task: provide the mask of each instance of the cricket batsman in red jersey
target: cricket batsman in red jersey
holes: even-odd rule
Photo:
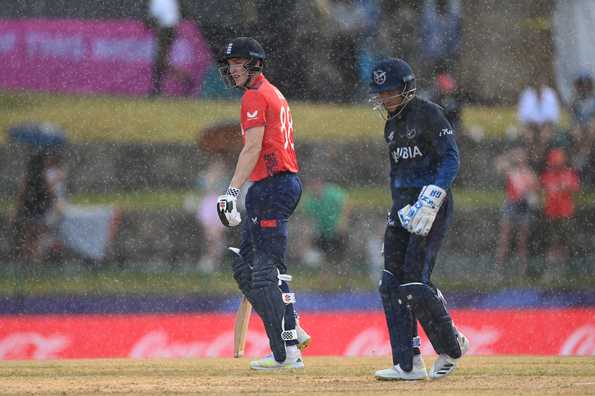
[[[249,179],[253,183],[245,196],[246,218],[242,225],[242,238],[239,255],[233,263],[233,275],[240,288],[262,320],[269,340],[272,355],[251,362],[251,368],[257,370],[272,370],[304,367],[301,351],[310,341],[310,337],[299,325],[294,308],[295,296],[290,290],[287,283],[291,278],[287,273],[285,260],[288,236],[287,223],[298,204],[302,191],[302,184],[297,174],[299,170],[294,144],[294,133],[292,116],[287,101],[281,92],[267,80],[262,72],[266,56],[263,47],[253,38],[241,37],[232,40],[226,45],[219,60],[219,72],[226,86],[238,88],[244,91],[241,107],[241,126],[244,145],[238,159],[235,171],[226,193],[218,198],[217,209],[220,219],[225,226],[233,227],[241,224],[241,217],[236,205],[242,185]]]

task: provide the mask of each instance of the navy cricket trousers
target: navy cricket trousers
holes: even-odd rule
[[[452,217],[453,207],[453,199],[451,191],[447,191],[447,196],[440,209],[429,233],[426,237],[418,236],[410,233],[402,227],[398,219],[397,211],[408,204],[413,205],[417,200],[420,189],[400,189],[393,192],[393,203],[385,233],[384,251],[385,259],[385,268],[393,274],[398,279],[400,284],[412,282],[421,282],[432,286],[430,279],[440,247],[445,236]]]
[[[286,172],[275,175],[254,183],[248,190],[245,201],[246,217],[243,222],[240,253],[244,261],[252,266],[254,262],[255,253],[266,255],[273,260],[280,273],[286,273],[285,259],[288,239],[288,220],[295,210],[301,197],[302,191],[302,184],[297,174]]]

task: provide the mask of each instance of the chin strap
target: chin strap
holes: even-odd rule
[[[248,77],[249,77],[246,81],[242,86],[236,86],[236,87],[245,91],[246,90],[250,89],[250,85],[254,80],[260,73],[261,72],[256,72],[248,71]]]

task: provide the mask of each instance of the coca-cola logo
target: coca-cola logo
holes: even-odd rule
[[[595,356],[595,325],[587,324],[575,330],[566,340],[563,344],[560,351],[560,355],[572,355],[591,356]]]
[[[19,359],[36,359],[40,360],[47,359],[60,358],[59,353],[63,351],[70,343],[70,339],[68,337],[58,334],[47,336],[34,332],[15,332],[8,335],[4,338],[0,340],[0,360]]]
[[[344,351],[343,355],[348,356],[384,356],[392,354],[387,330],[383,328],[373,327],[369,327],[356,335],[348,344]],[[491,347],[501,338],[501,331],[492,327],[484,326],[478,329],[466,326],[458,328],[468,337],[470,346],[468,352],[470,354],[481,354],[488,355],[496,353]],[[421,351],[425,356],[434,352],[432,347],[427,339],[423,337]]]
[[[383,356],[391,354],[391,349],[386,329],[381,329],[374,327],[369,327],[358,334],[350,341],[344,351],[343,355],[348,356]]]
[[[154,330],[142,336],[133,346],[128,356],[132,358],[166,358],[189,357],[203,357],[232,356],[233,340],[234,336],[232,331],[225,331],[212,340],[204,341],[182,341],[172,340],[166,331],[162,330]],[[257,332],[249,331],[246,338],[246,345],[245,354],[248,356],[258,356],[267,353],[269,346],[268,339],[264,334]]]
[[[475,328],[468,326],[456,326],[469,340],[469,348],[467,354],[491,355],[497,353],[493,348],[495,344],[499,341],[502,336],[502,330],[489,326],[483,326],[479,328]]]

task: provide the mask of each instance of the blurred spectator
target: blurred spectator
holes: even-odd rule
[[[526,148],[518,146],[496,158],[496,169],[506,177],[506,196],[502,212],[496,257],[496,265],[501,269],[506,259],[511,253],[511,238],[516,232],[516,248],[522,272],[526,273],[528,261],[528,239],[532,208],[537,205],[539,183],[537,176],[528,164]]]
[[[119,210],[109,206],[82,207],[70,204],[66,197],[66,173],[63,166],[63,158],[67,141],[62,130],[57,126],[47,123],[25,123],[9,128],[10,142],[28,145],[31,152],[17,197],[16,208],[12,221],[14,254],[18,260],[27,263],[38,262],[54,256],[49,253],[63,253],[65,248],[86,260],[96,261],[104,258],[108,244],[114,236],[119,219]]]
[[[321,252],[327,262],[341,263],[348,238],[348,230],[351,207],[348,201],[347,193],[337,185],[326,182],[319,177],[315,177],[306,184],[305,193],[303,204],[304,212],[313,226],[309,228],[314,232],[305,241],[306,245],[303,249],[303,261],[307,264],[314,266],[320,265]]]
[[[452,71],[459,52],[461,39],[461,28],[460,5],[459,1],[455,0],[425,0],[421,21],[422,27],[421,47],[424,60],[423,63],[432,69],[426,72],[425,75],[435,75],[440,65],[447,70]]]
[[[560,111],[558,99],[556,92],[543,81],[540,85],[530,85],[525,88],[520,95],[518,107],[518,117],[522,125],[533,124],[540,126],[547,123],[554,124],[558,124],[560,117]]]
[[[554,264],[560,264],[567,260],[573,251],[573,237],[572,222],[575,212],[575,204],[573,195],[580,191],[580,182],[576,171],[567,165],[567,155],[563,149],[556,148],[549,151],[545,169],[541,175],[540,179],[544,194],[544,213],[547,224],[547,239],[546,262]]]
[[[593,79],[589,73],[581,73],[574,82],[574,93],[571,104],[571,111],[573,119],[570,134],[572,142],[572,165],[580,174],[585,184],[592,184],[595,178],[593,174],[595,167],[593,155],[593,146],[595,143],[595,94],[593,84]]]
[[[63,167],[63,156],[62,147],[38,148],[30,158],[17,201],[15,221],[15,249],[17,258],[31,263],[45,260],[50,253],[61,253],[65,247],[82,258],[94,262],[104,258],[109,244],[113,238],[120,220],[120,211],[112,206],[80,206],[70,204],[66,198],[66,173]]]
[[[296,97],[303,98],[305,94],[303,82],[305,78],[307,60],[305,52],[302,48],[296,47],[295,43],[299,30],[304,28],[300,25],[296,25],[295,17],[297,13],[302,12],[302,7],[298,8],[297,1],[281,1],[255,0],[253,3],[256,16],[250,31],[259,32],[257,38],[264,48],[267,54],[266,67],[267,78],[287,97]],[[297,30],[296,26],[301,26]]]
[[[62,158],[61,148],[45,147],[35,149],[27,162],[26,168],[17,197],[13,222],[13,242],[16,259],[29,263],[37,262],[41,260],[46,249],[48,236],[51,227],[55,224],[60,212],[64,209],[64,174],[59,166]]]
[[[573,127],[588,127],[595,118],[595,96],[593,79],[589,72],[582,72],[574,81],[574,94],[571,103],[571,108],[573,119]]]
[[[414,1],[404,1],[380,0],[379,10],[380,12],[378,24],[378,36],[375,43],[378,57],[388,57],[397,55],[403,59],[413,59],[417,64],[419,49],[417,37],[419,36],[419,17],[417,9],[417,3]],[[398,23],[396,23],[394,16],[398,16]],[[394,39],[398,36],[398,40]]]
[[[185,94],[190,94],[192,89],[192,79],[189,74],[176,69],[170,64],[170,59],[171,51],[177,35],[177,28],[180,23],[183,16],[187,15],[178,0],[149,0],[147,10],[147,18],[145,18],[145,25],[154,32],[156,40],[156,49],[151,72],[151,89],[149,93],[150,97],[161,95],[163,82],[167,73],[171,71],[172,75],[183,82]]]
[[[556,92],[543,80],[535,85],[531,84],[522,91],[519,98],[518,109],[518,118],[521,125],[521,129],[524,142],[528,150],[529,163],[535,170],[540,171],[542,170],[545,158],[545,154],[552,143],[556,129],[560,119],[560,106]]]
[[[363,39],[369,35],[371,29],[377,27],[374,22],[375,13],[370,11],[373,4],[369,1],[337,0],[318,0],[319,7],[326,16],[332,35],[328,57],[334,68],[339,80],[335,80],[334,88],[330,92],[336,92],[335,100],[347,102],[352,102],[359,86],[359,72],[360,54],[363,47]]]
[[[461,97],[458,92],[456,80],[454,78],[450,73],[444,71],[437,74],[434,84],[434,91],[431,100],[444,108],[448,120],[459,134],[462,134],[461,128],[462,102]]]
[[[221,224],[216,211],[217,198],[227,186],[221,182],[227,180],[227,173],[225,165],[222,161],[215,160],[210,163],[208,169],[198,179],[199,187],[203,194],[196,214],[196,218],[202,230],[202,235],[204,239],[205,252],[199,261],[198,268],[201,272],[208,273],[214,272],[222,263],[223,255],[226,248],[226,240],[224,231],[225,227]]]

